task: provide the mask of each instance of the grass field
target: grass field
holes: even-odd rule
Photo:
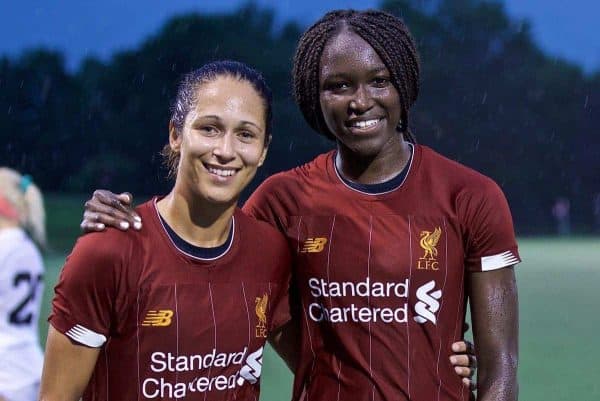
[[[524,261],[517,269],[520,304],[520,399],[527,401],[600,401],[600,291],[600,238],[582,238],[566,239],[544,238],[531,239],[527,238],[519,241],[521,255]],[[47,316],[53,284],[64,261],[64,245],[71,244],[78,231],[79,216],[68,212],[55,214],[53,210],[64,209],[76,210],[79,215],[84,199],[74,198],[49,197],[47,202],[49,213],[49,230],[55,251],[46,258],[46,287],[43,316]],[[279,401],[289,399],[291,376],[285,366],[271,351],[265,355],[261,401]],[[44,319],[39,328],[45,336],[47,324]]]

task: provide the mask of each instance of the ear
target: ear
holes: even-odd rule
[[[180,150],[182,139],[182,135],[180,135],[177,131],[177,130],[173,121],[169,121],[169,144],[171,148],[174,152],[179,152]]]
[[[266,137],[265,143],[261,156],[259,160],[258,167],[260,167],[263,165],[267,155],[269,146],[271,141],[272,137],[270,134],[267,139]]]

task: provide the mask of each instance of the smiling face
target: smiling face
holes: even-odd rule
[[[335,135],[339,146],[361,157],[375,157],[386,151],[396,151],[396,146],[402,145],[402,138],[396,127],[400,124],[401,106],[398,92],[392,83],[389,71],[375,50],[360,36],[344,28],[327,42],[321,57],[319,73],[319,98],[323,116],[328,128]]]
[[[265,136],[266,124],[266,111],[264,101],[249,82],[228,76],[219,76],[214,79],[198,86],[195,105],[186,116],[184,125],[180,132],[171,124],[170,131],[170,148],[180,155],[176,181],[176,186],[193,193],[210,202],[229,205],[237,201],[242,191],[254,176],[258,167],[262,165],[266,156],[268,141]]]

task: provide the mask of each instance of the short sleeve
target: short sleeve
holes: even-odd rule
[[[264,221],[284,233],[285,222],[281,219],[289,215],[289,210],[286,209],[285,203],[280,197],[279,190],[285,180],[280,173],[270,177],[259,186],[245,203],[242,210],[248,215],[260,221]]]
[[[105,343],[111,332],[111,324],[116,303],[119,296],[117,286],[118,279],[117,274],[122,264],[121,249],[123,245],[119,246],[109,232],[88,234],[79,239],[67,259],[55,288],[55,294],[52,304],[52,309],[49,321],[54,328],[76,342],[91,347],[100,347]]]
[[[248,215],[260,221],[264,221],[276,227],[273,220],[275,216],[269,212],[267,186],[265,182],[257,188],[243,206],[243,211]]]
[[[498,185],[488,178],[476,188],[462,193],[459,198],[459,212],[464,223],[463,228],[467,234],[465,263],[467,270],[473,272],[494,270],[514,265],[521,261],[515,237],[512,218],[507,200]]]

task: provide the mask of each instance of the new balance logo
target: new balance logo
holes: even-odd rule
[[[419,301],[415,304],[415,312],[418,316],[413,317],[415,321],[422,324],[428,321],[432,322],[435,326],[436,322],[436,317],[435,313],[439,310],[440,303],[438,301],[442,295],[442,291],[439,290],[431,292],[437,284],[432,280],[418,288],[416,294]]]
[[[237,384],[241,386],[246,381],[251,384],[255,384],[259,379],[261,375],[262,363],[263,347],[260,347],[258,350],[248,355],[246,359],[245,364],[241,369],[237,380]]]
[[[141,325],[143,326],[164,327],[171,325],[173,314],[174,314],[172,310],[150,310],[146,315]]]
[[[322,252],[327,242],[327,238],[321,237],[317,237],[313,238],[308,238],[304,243],[302,248],[301,253],[315,253]]]

